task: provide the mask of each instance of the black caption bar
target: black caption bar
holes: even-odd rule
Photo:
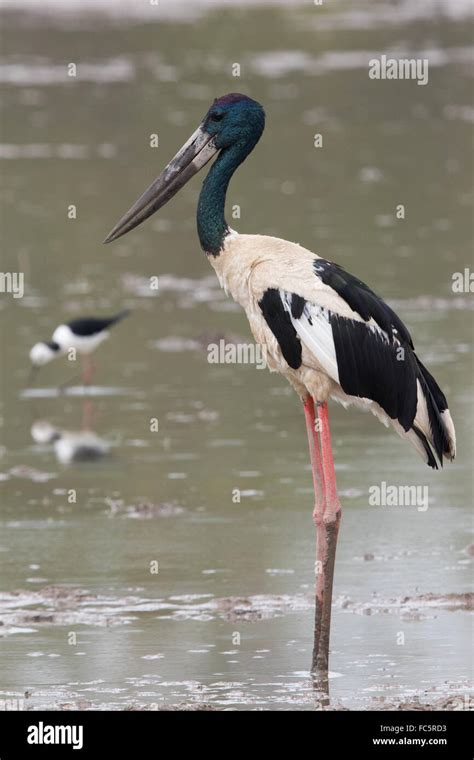
[[[235,752],[240,743],[242,752],[264,750],[266,754],[284,739],[288,750],[306,747],[305,752],[361,752],[363,756],[379,757],[454,758],[461,760],[473,757],[469,712],[348,712],[242,712],[203,711],[187,712],[146,711],[140,712],[60,712],[8,711],[0,712],[0,760],[14,760],[25,757],[94,757],[105,751],[109,757],[114,751],[124,756],[145,756],[149,751],[155,755],[163,751],[170,752],[170,741],[180,751],[208,751],[219,755],[229,750],[229,739]]]

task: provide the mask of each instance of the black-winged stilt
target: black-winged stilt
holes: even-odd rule
[[[78,354],[82,356],[84,362],[83,366],[82,379],[85,384],[90,383],[93,372],[93,366],[89,356],[109,335],[109,328],[122,320],[129,314],[129,310],[124,310],[112,317],[84,317],[75,319],[60,325],[55,329],[51,341],[39,342],[34,345],[30,351],[29,357],[32,364],[32,376],[41,367],[61,355],[67,355],[70,360],[75,360]]]

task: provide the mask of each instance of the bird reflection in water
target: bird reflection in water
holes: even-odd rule
[[[110,454],[112,446],[111,442],[100,436],[91,429],[94,412],[93,403],[89,400],[82,402],[82,425],[80,429],[76,430],[65,429],[53,424],[46,419],[42,418],[37,419],[31,426],[31,435],[35,443],[42,445],[52,444],[56,458],[62,464],[69,464],[79,462],[92,462],[103,458]]]

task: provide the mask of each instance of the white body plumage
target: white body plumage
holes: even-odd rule
[[[62,324],[57,327],[53,333],[51,340],[59,345],[61,353],[64,353],[71,349],[82,355],[87,355],[95,351],[97,347],[109,337],[110,333],[105,329],[93,334],[87,335],[80,335],[74,332],[68,324]]]
[[[324,261],[320,257],[297,244],[277,238],[258,235],[241,235],[231,230],[218,256],[208,256],[222,286],[245,310],[255,340],[265,348],[269,369],[283,374],[303,399],[310,395],[320,403],[332,398],[345,405],[353,404],[376,415],[386,426],[391,425],[401,437],[410,441],[424,459],[428,461],[426,446],[414,428],[421,432],[429,443],[433,445],[433,433],[427,406],[426,392],[422,388],[419,380],[416,381],[416,412],[411,429],[405,430],[396,418],[391,418],[378,402],[366,397],[345,393],[340,381],[338,360],[330,317],[335,315],[348,320],[347,324],[359,323],[378,344],[391,341],[403,349],[402,343],[395,329],[390,337],[373,318],[365,320],[329,285],[317,275],[317,260]],[[299,367],[290,367],[278,340],[262,313],[262,300],[270,288],[278,291],[283,309],[287,313],[301,344],[301,363]],[[448,408],[440,412],[448,444],[444,454],[452,459],[455,454],[455,431]],[[292,313],[291,294],[297,294],[305,303],[304,311],[296,318]]]

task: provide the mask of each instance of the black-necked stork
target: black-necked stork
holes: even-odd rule
[[[101,343],[109,337],[109,328],[122,320],[130,313],[127,309],[113,316],[104,318],[92,317],[77,318],[59,326],[55,330],[50,341],[36,343],[32,348],[29,355],[33,373],[56,357],[72,352],[79,354],[84,357],[84,365],[82,377],[84,383],[90,383],[93,369],[89,356]]]
[[[197,225],[200,243],[224,288],[245,309],[255,340],[265,348],[269,368],[284,375],[295,389],[304,405],[315,493],[314,519],[317,526],[316,559],[316,604],[312,672],[327,673],[334,564],[341,513],[333,461],[327,403],[330,398],[367,409],[411,443],[430,467],[437,468],[434,452],[440,462],[455,457],[455,433],[445,396],[415,353],[409,331],[391,308],[361,281],[339,266],[294,243],[268,236],[239,234],[231,229],[225,219],[226,190],[233,173],[254,148],[264,130],[265,114],[261,104],[243,94],[231,93],[215,100],[197,129],[164,170],[113,229],[104,242],[111,242],[143,222],[174,196],[210,159],[219,154],[203,183],[197,210]]]

